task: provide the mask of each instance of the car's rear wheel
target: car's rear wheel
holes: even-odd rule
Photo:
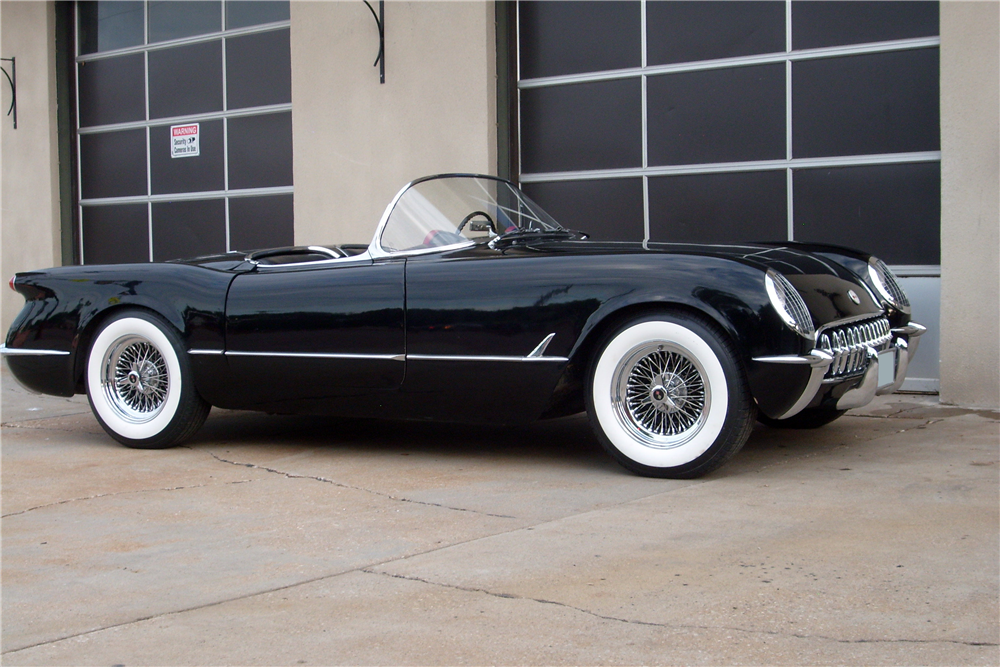
[[[114,316],[104,323],[92,343],[87,361],[86,380],[88,399],[96,418],[109,435],[128,447],[148,449],[166,448],[175,445],[194,434],[204,422],[211,406],[198,394],[191,380],[190,362],[175,329],[160,317],[146,311],[130,310]]]
[[[761,413],[757,417],[758,421],[772,428],[799,429],[815,429],[830,423],[845,414],[846,410],[840,410],[824,408],[808,408],[787,419],[772,419]]]
[[[709,324],[677,312],[640,317],[624,324],[607,336],[592,365],[587,401],[590,422],[606,450],[623,466],[638,474],[655,477],[690,478],[701,476],[719,467],[742,447],[752,430],[755,412],[743,371],[730,343]]]

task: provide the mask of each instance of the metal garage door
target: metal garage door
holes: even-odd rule
[[[916,361],[908,388],[936,391],[938,290],[940,271],[940,165],[938,4],[931,2],[786,2],[520,2],[517,6],[517,105],[512,124],[520,161],[518,175],[525,190],[565,224],[588,231],[596,239],[713,242],[784,239],[827,242],[866,249],[885,259],[902,277],[915,303],[915,317],[931,327]]]
[[[76,6],[76,113],[78,261],[88,264],[157,261],[202,254],[291,243],[293,238],[289,2],[148,2],[79,2]]]

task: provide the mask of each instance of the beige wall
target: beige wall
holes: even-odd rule
[[[1000,93],[998,89],[1000,6],[997,2],[941,2],[942,267],[941,310],[941,400],[948,403],[995,408],[1000,406],[1000,316],[1000,204],[998,160],[1000,153]]]
[[[16,57],[18,129],[12,129],[12,118],[5,115],[10,105],[10,88],[5,77],[0,76],[0,129],[0,264],[2,316],[0,322],[4,335],[23,304],[23,298],[8,289],[6,283],[15,272],[61,265],[61,244],[58,196],[54,46],[55,6],[50,2],[16,2],[0,1],[0,53],[4,58]]]
[[[444,172],[496,173],[495,10],[492,2],[385,2],[386,84],[380,84],[378,68],[372,66],[378,51],[378,31],[373,17],[363,2],[291,2],[291,49],[295,207],[295,240],[298,244],[340,242],[368,243],[384,208],[402,185],[419,176]]]

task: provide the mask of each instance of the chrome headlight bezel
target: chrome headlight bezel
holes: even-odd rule
[[[898,311],[908,315],[911,313],[911,305],[905,293],[899,284],[895,275],[883,261],[873,256],[868,259],[868,278],[881,298]]]
[[[790,282],[780,273],[769,268],[765,275],[765,287],[771,304],[785,325],[797,333],[807,338],[815,336],[815,328],[808,308],[803,298]]]

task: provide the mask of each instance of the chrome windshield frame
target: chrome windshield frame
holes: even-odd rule
[[[463,248],[473,247],[478,242],[473,240],[429,248],[422,248],[406,250],[390,251],[382,247],[381,238],[392,213],[402,196],[411,188],[421,183],[433,180],[451,178],[459,178],[489,180],[502,183],[508,186],[517,194],[524,196],[519,187],[511,181],[496,176],[471,173],[443,173],[421,177],[405,184],[396,194],[384,210],[368,249],[368,254],[372,259],[404,257],[410,256],[440,253]],[[526,202],[519,196],[523,205],[527,206]]]

